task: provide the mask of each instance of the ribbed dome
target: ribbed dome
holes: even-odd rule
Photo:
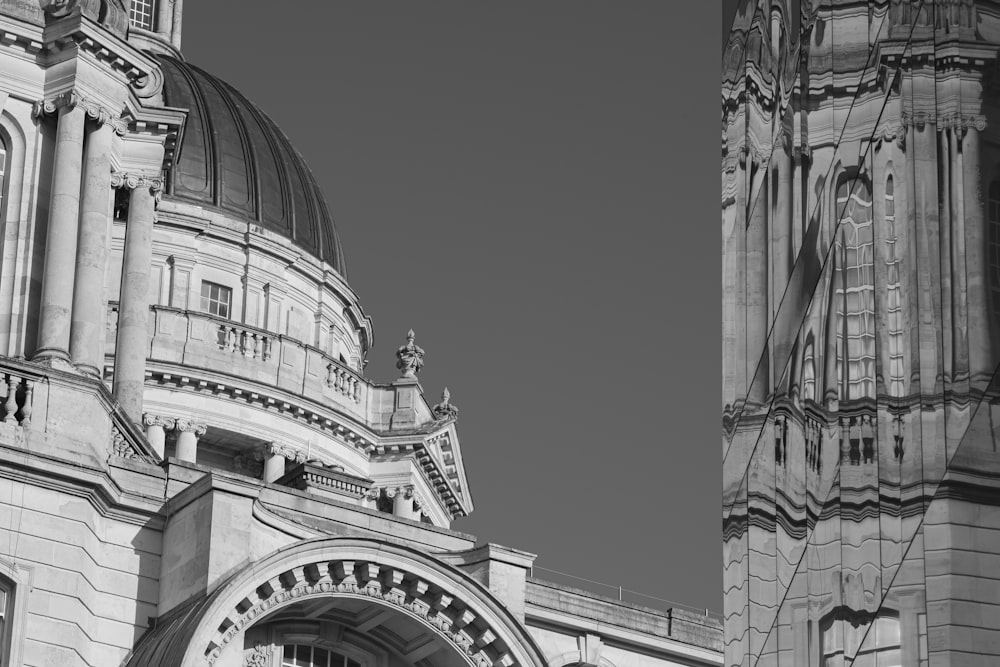
[[[325,199],[307,165],[288,139],[272,120],[230,85],[196,67],[172,57],[156,54],[164,76],[163,96],[165,105],[189,109],[188,118],[168,175],[167,194],[177,199],[219,209],[236,217],[258,222],[265,229],[290,239],[297,245],[327,262],[346,278],[346,267],[340,242]]]

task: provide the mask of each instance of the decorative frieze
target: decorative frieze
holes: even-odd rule
[[[981,132],[986,129],[987,124],[985,115],[938,114],[932,111],[920,111],[916,112],[904,112],[901,116],[901,125],[904,130],[911,126],[921,129],[926,125],[933,125],[940,131],[951,129],[963,131],[970,129],[974,129]]]
[[[322,560],[282,574],[250,589],[217,625],[218,629],[204,648],[203,654],[208,665],[215,665],[227,646],[240,634],[259,620],[283,607],[311,598],[341,597],[378,600],[423,623],[461,654],[472,667],[492,667],[497,664],[515,667],[519,664],[496,638],[503,636],[500,629],[472,607],[471,601],[452,591],[431,591],[429,587],[409,584],[420,582],[420,576],[395,565],[390,576],[379,578],[380,565],[375,562]],[[245,665],[257,667],[249,658],[266,653],[256,647],[245,656]],[[441,605],[437,601],[443,596],[462,604]]]

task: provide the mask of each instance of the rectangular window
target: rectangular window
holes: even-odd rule
[[[231,313],[231,306],[232,290],[227,287],[207,281],[202,281],[201,288],[201,311],[224,318],[229,318]]]
[[[154,0],[131,0],[130,11],[130,23],[132,26],[147,30],[153,30],[153,22]]]

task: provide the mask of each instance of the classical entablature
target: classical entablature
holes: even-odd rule
[[[244,651],[244,637],[251,628],[280,618],[287,621],[295,617],[298,609],[305,618],[319,618],[319,610],[333,609],[338,601],[361,601],[367,606],[384,608],[380,623],[405,621],[423,628],[420,653],[426,657],[438,651],[448,651],[448,665],[456,655],[470,667],[544,667],[546,660],[521,623],[489,591],[466,574],[440,560],[415,550],[370,539],[318,538],[288,546],[234,575],[211,595],[184,605],[161,620],[141,641],[126,665],[133,667],[209,667],[218,663],[223,655]],[[372,632],[370,620],[363,629]],[[361,614],[369,620],[376,615]]]

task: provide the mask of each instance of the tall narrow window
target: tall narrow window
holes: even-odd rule
[[[13,582],[0,575],[0,666],[6,667],[11,656],[12,632],[15,588]]]
[[[202,281],[201,288],[201,311],[224,318],[229,318],[231,315],[231,308],[232,292],[230,288],[214,283],[207,281]]]
[[[149,30],[153,30],[155,0],[131,0],[130,11],[130,24],[134,27]]]
[[[8,168],[8,152],[1,136],[0,139],[0,224],[4,219],[4,211],[6,188],[6,176]]]
[[[888,175],[885,186],[885,227],[887,278],[886,310],[887,308],[889,368],[888,376],[889,380],[889,396],[900,397],[904,395],[903,340],[902,306],[900,272],[900,254],[897,247],[898,238],[895,227],[895,205],[893,176]]]
[[[841,399],[874,398],[875,356],[875,338],[872,211],[870,188],[860,176],[852,180],[846,180],[838,187],[837,208],[840,222],[836,250],[839,260],[836,289],[838,321],[838,343],[837,348]]]
[[[816,401],[816,382],[815,361],[814,346],[813,341],[810,337],[803,352],[802,367],[802,396],[803,400]]]
[[[1000,181],[993,181],[990,185],[988,199],[988,242],[989,280],[990,282],[994,320],[1000,319]]]

